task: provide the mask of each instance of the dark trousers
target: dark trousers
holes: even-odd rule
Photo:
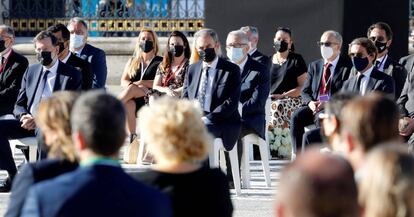
[[[36,130],[26,130],[21,127],[21,122],[17,120],[0,120],[0,170],[7,170],[10,176],[14,176],[17,172],[16,166],[13,158],[11,149],[8,140],[10,139],[14,139],[27,137],[34,136],[40,131]]]
[[[318,127],[317,128],[310,130],[304,133],[303,138],[302,146],[304,150],[305,149],[309,147],[314,144],[320,143],[324,142],[322,140],[321,129],[322,128]]]
[[[292,148],[296,154],[297,153],[301,150],[303,136],[304,134],[304,128],[309,125],[314,124],[318,127],[319,127],[319,125],[318,114],[315,115],[311,109],[307,106],[303,106],[294,112],[291,119],[290,133],[292,142]]]
[[[243,147],[242,138],[247,135],[253,133],[255,133],[255,131],[242,125],[242,127],[241,132],[236,145],[237,145],[237,150],[239,165],[239,170],[240,172],[242,153],[243,155]],[[233,175],[231,169],[230,159],[229,154],[228,152],[225,152],[225,159],[226,163],[227,177],[229,181],[233,181]],[[250,157],[248,156],[247,156],[245,157]]]

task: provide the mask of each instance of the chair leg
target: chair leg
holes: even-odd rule
[[[263,170],[266,184],[267,187],[270,187],[271,185],[270,172],[269,164],[269,161],[267,157],[269,153],[269,150],[267,145],[265,141],[260,139],[259,145],[260,153],[262,161]]]
[[[221,143],[222,143],[221,139],[217,138],[215,139],[214,140],[214,144],[210,146],[209,153],[209,159],[210,167],[213,168],[218,168],[219,166],[219,148]]]
[[[144,149],[145,144],[143,139],[142,138],[141,136],[139,143],[140,142],[138,154],[137,159],[137,161],[136,161],[138,165],[143,165],[143,160],[145,148]]]
[[[242,139],[243,147],[243,151],[241,161],[242,159],[241,166],[241,171],[242,185],[244,189],[250,188],[250,170],[249,159],[250,153],[249,155],[250,149],[250,147],[252,147],[251,143],[245,138]]]
[[[32,145],[28,146],[29,150],[29,162],[36,162],[37,156],[37,146],[30,146]]]
[[[240,177],[238,161],[237,151],[237,147],[235,146],[229,153],[231,168],[233,176],[233,180],[236,192],[237,197],[238,196],[242,195],[241,194]]]

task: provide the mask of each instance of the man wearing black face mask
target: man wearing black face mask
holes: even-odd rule
[[[17,172],[8,140],[13,139],[34,136],[42,137],[37,127],[34,119],[34,115],[41,100],[50,96],[54,91],[65,90],[80,90],[81,86],[81,75],[79,71],[72,67],[63,63],[58,60],[58,42],[55,36],[51,32],[45,31],[41,31],[34,39],[36,54],[39,64],[34,64],[30,65],[24,75],[16,103],[13,112],[16,119],[12,120],[0,120],[0,169],[7,170],[9,174],[9,178],[5,182],[0,184],[0,192],[6,192],[10,190],[12,180]],[[45,156],[44,149],[40,143],[39,145],[42,151],[40,156]],[[38,140],[42,140],[40,137]]]
[[[374,24],[369,27],[367,33],[367,37],[372,41],[373,41],[377,49],[378,53],[375,63],[375,67],[380,71],[385,73],[389,75],[394,79],[395,83],[395,99],[398,99],[400,95],[404,85],[407,75],[407,70],[400,64],[389,56],[388,53],[389,48],[391,45],[393,37],[393,33],[389,25],[383,22],[379,22]]]
[[[240,134],[241,126],[240,115],[238,111],[238,106],[240,99],[241,78],[240,69],[237,65],[229,62],[222,58],[218,57],[220,53],[220,46],[217,34],[213,29],[204,29],[199,31],[194,35],[195,45],[197,52],[192,54],[200,57],[201,60],[189,66],[186,78],[184,82],[184,87],[182,97],[198,101],[204,113],[203,120],[210,133],[216,138],[221,138],[225,148],[228,152],[233,149]]]
[[[377,91],[384,92],[394,99],[395,90],[394,81],[392,77],[378,70],[374,65],[375,59],[376,61],[377,51],[376,47],[372,41],[366,38],[358,38],[353,40],[349,47],[349,55],[352,59],[353,64],[354,68],[357,72],[357,75],[353,76],[346,81],[342,87],[342,91],[354,92],[359,94],[364,95],[370,92]]]
[[[12,116],[14,105],[16,101],[19,90],[21,83],[22,77],[28,66],[28,60],[23,56],[14,51],[12,48],[15,38],[13,29],[10,26],[0,25],[0,117],[7,115]]]
[[[59,52],[58,56],[59,60],[65,63],[74,67],[80,71],[82,76],[82,90],[88,90],[92,88],[92,77],[93,75],[91,71],[91,67],[89,62],[78,57],[69,51],[69,47],[70,33],[65,25],[59,23],[48,28],[48,31],[52,32],[54,36],[58,39],[59,45]]]

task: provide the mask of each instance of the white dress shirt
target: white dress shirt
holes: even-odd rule
[[[72,55],[70,51],[67,56],[61,61],[66,64],[71,55]]]
[[[331,75],[330,76],[330,80],[331,80],[334,74],[337,64],[339,60],[340,54],[338,54],[338,55],[331,63],[330,61],[331,66],[330,67],[330,71]],[[330,63],[324,59],[324,66],[328,63]]]
[[[363,73],[364,77],[361,80],[360,91],[361,95],[365,95],[368,82],[371,75],[372,69],[373,71],[374,66],[370,66],[372,67],[368,69],[368,70]],[[357,73],[360,74],[360,72]]]
[[[208,76],[207,86],[206,89],[204,105],[201,105],[202,108],[204,108],[204,111],[210,112],[210,107],[212,99],[212,90],[213,86],[214,78],[216,74],[216,69],[218,61],[218,57],[216,57],[210,64],[205,62],[202,63],[202,67],[203,69],[207,67],[209,67]],[[200,93],[202,84],[199,85],[198,93]],[[202,74],[203,77],[204,71],[203,70]]]
[[[256,53],[257,49],[258,48],[255,48],[251,50],[247,53],[251,56],[255,51]]]
[[[50,97],[52,95],[54,86],[56,81],[58,65],[59,65],[59,61],[57,60],[52,67],[48,69],[44,66],[43,67],[43,71],[44,73],[47,69],[49,72],[49,73],[47,76],[46,84],[45,84],[42,95],[42,99]]]
[[[248,59],[247,56],[246,56],[244,60],[239,64],[237,64],[239,67],[240,69],[240,73],[241,75],[243,71],[246,63]]]

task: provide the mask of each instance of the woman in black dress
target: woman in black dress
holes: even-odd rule
[[[275,53],[272,57],[272,64],[270,69],[271,79],[271,91],[270,91],[272,100],[271,111],[272,115],[269,130],[270,144],[271,152],[279,157],[286,157],[290,156],[291,145],[289,131],[291,116],[295,110],[301,106],[301,100],[300,96],[302,87],[306,79],[307,73],[306,63],[300,54],[294,53],[294,48],[291,31],[287,28],[279,27],[276,32],[274,40],[274,45]]]
[[[130,58],[125,67],[121,80],[121,86],[125,88],[118,97],[124,104],[127,111],[127,130],[130,136],[130,143],[136,138],[136,112],[146,103],[144,98],[152,87],[158,66],[162,62],[162,57],[157,56],[159,49],[157,36],[153,30],[145,29],[140,32],[135,48],[133,57]]]
[[[163,97],[151,103],[149,107],[142,108],[139,113],[139,124],[141,131],[145,136],[144,141],[148,146],[148,150],[154,156],[156,163],[152,165],[152,169],[143,173],[135,174],[135,178],[143,182],[155,187],[168,195],[171,199],[174,216],[181,217],[191,216],[204,217],[211,217],[215,216],[226,217],[232,216],[233,207],[231,202],[227,178],[221,170],[217,168],[213,169],[202,165],[207,156],[208,148],[212,143],[212,139],[204,125],[201,118],[202,116],[200,109],[194,102],[168,97]]]

